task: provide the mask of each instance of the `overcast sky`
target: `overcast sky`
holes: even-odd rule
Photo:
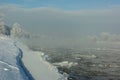
[[[46,36],[56,36],[61,38],[68,37],[75,38],[77,39],[78,37],[92,35],[98,35],[104,32],[106,33],[115,34],[120,34],[120,0],[0,0],[0,20],[5,21],[6,24],[10,26],[11,26],[15,23],[19,23],[23,28],[29,32],[36,34],[38,34],[45,37]]]
[[[61,33],[67,33],[67,31],[69,35],[69,32],[75,34],[81,35],[86,34],[97,34],[102,32],[106,32],[119,33],[120,21],[120,0],[15,0],[0,0],[0,12],[1,18],[4,18],[4,20],[8,25],[12,25],[15,21],[16,22],[22,25],[26,28],[29,28],[29,30],[34,32],[35,29],[35,33],[39,31],[42,33],[43,32],[53,34],[58,32],[58,34]],[[54,33],[53,31],[54,29]]]

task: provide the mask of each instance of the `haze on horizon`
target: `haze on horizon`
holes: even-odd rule
[[[120,42],[120,0],[72,0],[56,0],[58,1],[52,0],[16,0],[18,1],[10,0],[0,0],[0,20],[5,22],[8,26],[12,26],[15,23],[19,23],[23,28],[24,29],[32,34],[37,34],[39,38],[38,40],[32,43],[38,43],[38,42],[42,45],[50,45],[54,44],[65,45],[71,44],[72,45],[81,45],[84,42],[86,44],[90,44],[89,46],[93,45],[93,43],[97,43],[96,42],[101,44],[101,41],[104,45],[104,42],[117,44]]]

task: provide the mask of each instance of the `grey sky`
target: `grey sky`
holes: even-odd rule
[[[1,15],[2,14],[6,15],[5,16],[4,18],[5,22],[9,25],[11,25],[15,22],[17,22],[21,24],[25,29],[29,29],[27,30],[34,33],[38,32],[36,33],[57,34],[61,34],[65,33],[66,35],[70,33],[70,34],[81,35],[86,34],[84,35],[93,34],[98,34],[102,32],[119,33],[120,25],[120,7],[116,7],[109,9],[91,10],[87,10],[71,11],[67,11],[59,9],[51,8],[47,8],[43,7],[39,8],[31,8],[33,9],[26,8],[22,8],[18,6],[12,5],[14,6],[9,5],[11,6],[0,6]]]
[[[17,5],[10,5],[6,6],[2,5],[4,6],[0,6],[0,14],[4,15],[4,21],[8,24],[6,25],[12,26],[12,24],[16,23],[16,22],[22,25],[24,29],[33,34],[37,34],[42,37],[41,40],[47,44],[49,44],[50,43],[46,40],[49,40],[51,44],[54,43],[58,43],[59,41],[59,44],[63,43],[70,42],[67,44],[74,42],[75,44],[82,43],[79,39],[80,39],[85,36],[92,35],[96,35],[96,36],[102,33],[103,32],[107,32],[111,34],[120,34],[120,7],[112,7],[108,9],[84,9],[76,11],[74,10],[64,10],[56,8],[41,7],[39,8],[24,8]],[[81,41],[85,41],[84,39]],[[46,43],[47,41],[48,43]],[[60,42],[61,40],[61,43]]]

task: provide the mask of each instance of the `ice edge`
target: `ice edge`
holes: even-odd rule
[[[21,70],[23,70],[25,75],[27,76],[28,80],[36,80],[34,78],[25,66],[23,62],[22,63],[23,52],[20,48],[15,45],[17,44],[13,44],[18,48],[19,52],[18,56],[16,58],[18,66]],[[21,73],[23,72],[21,71],[20,71]]]

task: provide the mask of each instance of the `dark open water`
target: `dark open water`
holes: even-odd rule
[[[43,48],[45,49],[39,49],[45,53],[45,56],[44,56],[47,61],[54,65],[54,64],[59,63],[57,64],[67,62],[69,62],[65,64],[70,64],[71,62],[73,63],[77,63],[77,65],[73,65],[69,67],[67,66],[55,65],[58,69],[58,71],[62,74],[67,73],[68,75],[68,80],[120,80],[120,50],[118,49],[102,49],[98,48],[82,50],[78,50],[62,48],[55,48],[47,49]]]

